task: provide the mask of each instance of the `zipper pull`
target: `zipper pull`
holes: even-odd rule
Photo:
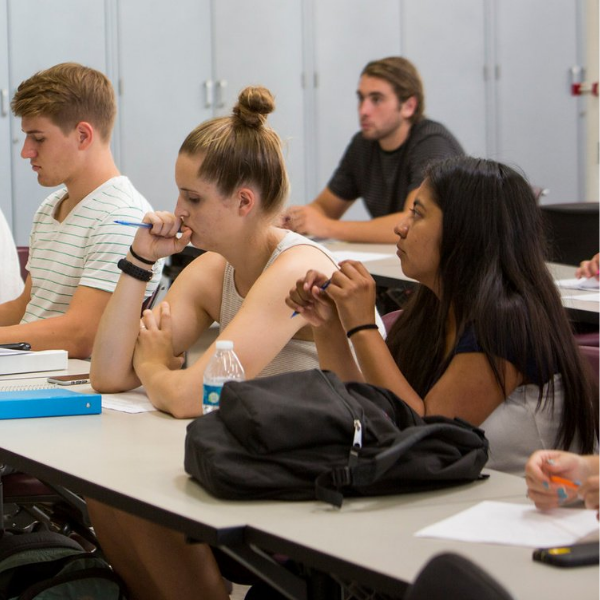
[[[354,423],[354,429],[353,448],[356,449],[362,448],[362,426],[359,420],[355,418]]]
[[[354,419],[354,434],[352,446],[349,453],[349,467],[356,465],[358,461],[358,453],[362,446],[362,427],[361,423],[358,419]]]

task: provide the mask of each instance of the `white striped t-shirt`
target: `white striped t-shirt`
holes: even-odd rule
[[[152,207],[125,176],[118,176],[107,181],[79,202],[61,224],[54,217],[57,206],[67,193],[66,188],[54,193],[44,201],[36,212],[30,237],[30,249],[27,267],[32,279],[31,297],[21,323],[26,323],[45,318],[59,316],[65,313],[76,290],[79,285],[110,292],[114,292],[120,273],[116,263],[126,255],[137,230],[135,228],[114,224],[115,219],[141,221],[145,213],[152,211]],[[146,296],[150,295],[156,288],[160,280],[162,265],[157,263],[153,280],[147,285]]]

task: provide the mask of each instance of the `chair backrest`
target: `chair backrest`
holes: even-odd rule
[[[572,203],[545,205],[540,205],[542,211],[549,243],[549,255],[546,260],[554,262],[572,265],[578,265],[582,261],[590,258],[598,252],[600,228],[599,221],[599,203],[583,202],[581,203]]]
[[[418,575],[405,596],[405,600],[514,600],[504,587],[474,563],[458,554],[450,553],[445,553],[436,556],[429,561]]]
[[[26,266],[28,260],[29,252],[29,246],[17,246],[17,251],[20,265],[21,275],[24,282],[27,279],[28,273]]]
[[[382,320],[386,330],[386,333],[388,333],[398,317],[402,312],[402,309],[397,309],[399,310],[392,311],[383,315]]]
[[[597,330],[592,332],[578,333],[575,334],[576,341],[579,346],[593,346],[597,347],[600,346],[600,334]]]

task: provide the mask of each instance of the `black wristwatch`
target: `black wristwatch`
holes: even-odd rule
[[[153,276],[153,271],[140,268],[124,258],[123,258],[118,261],[117,266],[122,272],[136,279],[145,282],[150,282]]]

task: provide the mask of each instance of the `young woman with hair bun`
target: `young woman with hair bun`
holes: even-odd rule
[[[312,266],[331,276],[337,265],[324,248],[302,236],[273,225],[286,200],[289,186],[279,136],[267,125],[266,118],[275,108],[271,92],[261,87],[244,88],[231,116],[212,119],[196,127],[183,142],[177,159],[175,173],[179,195],[174,213],[157,211],[143,217],[152,228],[140,228],[125,260],[139,269],[126,266],[99,326],[91,362],[91,383],[96,390],[106,393],[120,392],[143,385],[154,406],[181,419],[201,415],[203,371],[215,351],[215,341],[195,363],[182,370],[182,355],[214,321],[220,324],[218,339],[231,339],[248,378],[319,367],[311,330],[302,316],[292,319],[285,301],[289,288]],[[187,545],[183,535],[88,499],[89,513],[105,555],[127,584],[131,599],[227,598],[226,589],[209,547],[201,544]],[[206,250],[179,274],[159,307],[139,313],[146,285],[143,275],[155,261],[183,250],[187,244]]]
[[[149,263],[183,250],[189,243],[205,251],[178,275],[161,305],[138,316],[146,283],[124,272],[101,321],[92,357],[91,380],[94,388],[105,393],[121,392],[143,385],[150,399],[157,408],[181,419],[201,415],[200,391],[205,367],[215,351],[215,341],[190,368],[181,370],[182,355],[214,321],[220,324],[219,339],[232,340],[248,378],[316,367],[318,360],[310,329],[302,318],[291,319],[285,300],[289,287],[315,260],[328,275],[336,269],[336,264],[324,248],[302,236],[273,226],[274,219],[283,207],[289,187],[279,136],[266,124],[266,116],[274,110],[274,101],[269,91],[261,87],[248,87],[242,91],[231,116],[212,119],[196,127],[183,141],[176,164],[176,179],[179,195],[174,213],[156,212],[147,214],[143,220],[153,226],[149,229],[139,228],[126,260],[143,270],[150,270]]]

